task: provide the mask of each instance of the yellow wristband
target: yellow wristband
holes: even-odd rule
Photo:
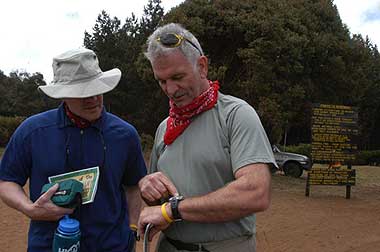
[[[170,218],[166,210],[167,201],[166,203],[165,201],[165,203],[161,205],[161,211],[162,215],[164,218],[168,223],[172,223],[174,220]]]
[[[131,230],[135,231],[139,230],[138,229],[137,225],[133,224],[131,224],[129,225]]]

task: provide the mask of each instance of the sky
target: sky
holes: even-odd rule
[[[22,0],[7,0],[2,2],[2,13],[0,17],[0,70],[7,75],[12,71],[25,71],[29,73],[41,72],[46,82],[50,83],[53,79],[51,66],[53,57],[68,50],[83,46],[84,31],[91,32],[98,16],[103,9],[112,17],[116,17],[124,23],[124,19],[131,16],[132,12],[138,17],[142,16],[144,6],[149,0]],[[380,48],[380,0],[334,0],[342,20],[348,27],[351,33],[360,33],[364,37],[368,35],[371,41]],[[161,0],[165,12],[184,1],[182,0]]]

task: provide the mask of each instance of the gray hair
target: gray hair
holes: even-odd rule
[[[203,56],[203,51],[196,37],[190,32],[184,28],[179,24],[171,23],[157,28],[152,35],[150,35],[147,41],[147,51],[144,53],[148,60],[152,63],[153,60],[160,56],[166,55],[172,53],[177,50],[181,51],[187,59],[194,67],[197,65],[197,61],[201,53]],[[156,40],[164,34],[169,34],[171,33],[177,34],[182,36],[193,43],[199,50],[199,52],[190,42],[184,41],[177,47],[171,48],[173,47],[166,47]]]

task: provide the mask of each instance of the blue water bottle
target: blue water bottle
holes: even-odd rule
[[[79,227],[79,223],[80,222],[75,219],[70,218],[66,215],[64,218],[59,221],[59,224],[55,232],[53,242],[53,252],[79,252],[80,250],[80,237],[81,235]]]

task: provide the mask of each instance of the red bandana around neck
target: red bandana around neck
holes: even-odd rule
[[[164,137],[164,142],[167,146],[174,142],[177,137],[183,133],[185,129],[189,126],[193,117],[197,115],[214,107],[217,101],[218,95],[219,85],[219,81],[209,81],[210,86],[207,90],[197,97],[189,104],[182,107],[177,107],[174,102],[170,100],[170,104],[169,117],[167,121],[167,125],[166,130]]]
[[[65,102],[64,105],[65,111],[67,116],[75,126],[82,129],[87,128],[92,124],[87,120],[78,116],[71,112],[69,108]]]

